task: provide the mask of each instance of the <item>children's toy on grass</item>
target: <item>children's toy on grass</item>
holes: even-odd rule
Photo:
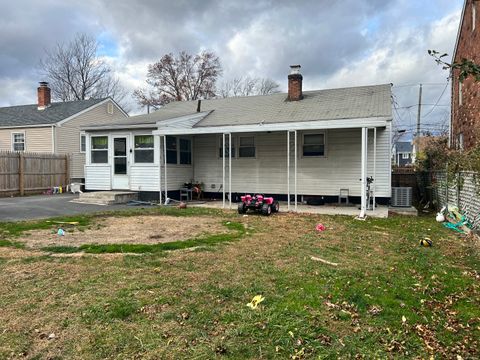
[[[238,214],[245,214],[249,210],[260,212],[266,216],[272,215],[271,214],[279,211],[279,203],[272,197],[266,197],[263,195],[256,195],[254,196],[250,195],[241,196],[241,202],[238,206]]]
[[[424,247],[432,247],[433,245],[433,243],[430,238],[426,237],[420,240],[420,245]]]

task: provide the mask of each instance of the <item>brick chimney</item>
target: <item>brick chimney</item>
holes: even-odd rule
[[[43,110],[50,106],[51,102],[51,90],[48,86],[48,82],[39,82],[40,85],[37,90],[38,98],[38,110]]]
[[[303,77],[300,73],[300,65],[290,65],[291,70],[288,76],[288,96],[287,100],[292,101],[298,101],[303,99],[302,87],[302,83]]]

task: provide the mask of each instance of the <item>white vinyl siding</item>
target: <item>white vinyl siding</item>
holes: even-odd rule
[[[85,188],[88,190],[111,190],[111,168],[107,163],[107,165],[103,165],[85,166]]]
[[[361,129],[347,129],[345,130],[329,130],[326,135],[328,148],[328,157],[301,157],[301,140],[302,132],[298,131],[298,159],[297,184],[298,194],[311,195],[326,195],[337,196],[340,188],[348,188],[352,196],[360,196],[361,157],[360,153],[361,143]],[[286,132],[256,133],[256,159],[232,159],[232,192],[253,192],[287,194],[287,159]],[[195,138],[194,167],[195,181],[203,182],[205,186],[205,191],[217,191],[222,184],[222,160],[213,156],[218,149],[215,139],[219,135],[200,135]],[[378,197],[390,197],[390,175],[389,132],[384,129],[377,131],[377,161],[376,168],[377,172],[376,187]],[[373,176],[373,130],[369,130],[369,175]],[[294,173],[292,147],[291,152],[291,160],[290,179],[292,194],[294,189],[293,185]],[[290,138],[293,144],[293,133]]]

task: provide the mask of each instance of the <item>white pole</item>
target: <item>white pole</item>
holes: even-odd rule
[[[159,175],[159,203],[161,206],[163,202],[162,201],[162,159],[161,155],[162,155],[161,147],[162,143],[161,141],[161,137],[159,134],[158,139],[158,155]]]
[[[225,133],[223,133],[222,136],[222,208],[225,208]]]
[[[366,204],[366,159],[365,155],[366,141],[366,128],[362,128],[361,130],[362,134],[361,147],[361,198],[361,211],[359,217],[360,218],[365,218]]]
[[[374,178],[373,187],[373,211],[375,211],[376,205],[376,179],[377,181],[376,172],[376,162],[377,142],[377,129],[375,126],[374,131],[374,151],[373,158],[374,156],[373,163],[373,180]]]
[[[290,131],[287,130],[287,210],[290,211]]]
[[[232,156],[232,140],[231,133],[229,133],[229,174],[229,209],[231,209],[232,202],[231,200],[232,196],[231,187],[232,182],[231,180],[232,170],[231,172]]]
[[[167,147],[166,136],[164,136],[164,170],[165,188],[165,201],[167,201],[168,197],[168,193],[167,174]]]
[[[295,170],[294,177],[294,189],[295,195],[294,193],[295,205],[295,211],[297,211],[297,132],[295,129],[294,134],[294,147],[295,145],[294,154],[295,158],[294,161],[294,172]]]

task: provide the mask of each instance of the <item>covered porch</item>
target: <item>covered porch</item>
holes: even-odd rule
[[[282,202],[281,209],[286,211],[354,215],[363,218],[367,215],[387,216],[388,211],[386,207],[377,208],[377,196],[384,200],[390,198],[390,120],[385,118],[370,118],[328,121],[330,120],[274,124],[257,124],[253,125],[194,127],[195,123],[203,117],[200,112],[194,119],[185,117],[176,121],[157,122],[158,130],[153,131],[160,145],[159,197],[162,204],[179,183],[195,181],[203,184],[205,193],[216,193],[220,200],[200,205],[234,209],[234,195],[249,193],[254,194],[259,193],[277,196]],[[192,171],[181,180],[177,175],[178,165],[171,165],[168,160],[169,144],[174,137],[190,138],[192,146]],[[346,189],[351,201],[355,200],[360,206],[311,206],[305,204],[305,199],[315,197],[337,199],[342,189]],[[177,183],[172,187],[171,180]]]

